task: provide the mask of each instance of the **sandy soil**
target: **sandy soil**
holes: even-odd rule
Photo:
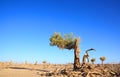
[[[0,62],[0,77],[41,77],[42,73],[43,74],[48,72],[53,71],[57,68],[59,68],[62,67],[60,68],[64,68],[64,65],[60,65],[61,66],[59,67],[59,65],[56,66],[57,65],[51,64],[53,65],[47,64],[36,64],[38,65],[30,64],[15,64],[11,63],[13,64],[9,63],[6,63],[2,62],[4,63]],[[47,76],[42,76],[42,77],[46,77]],[[62,77],[61,75],[60,77]]]
[[[104,66],[100,64],[88,64],[82,67],[82,69],[81,67],[79,71],[73,71],[73,64],[20,64],[8,63],[0,62],[0,77],[102,77],[100,76],[105,77],[120,77],[120,64],[105,64]]]
[[[23,69],[4,69],[0,71],[0,77],[41,77],[36,73],[38,72],[34,71]]]

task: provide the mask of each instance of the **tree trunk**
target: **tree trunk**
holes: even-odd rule
[[[79,43],[79,39],[77,39],[79,38],[75,39],[75,43],[74,52],[74,69],[75,71],[79,70],[80,66],[80,55],[79,57],[80,50],[78,45]]]
[[[103,65],[103,60],[102,62],[102,67]]]

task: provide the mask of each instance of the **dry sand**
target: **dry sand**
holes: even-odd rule
[[[2,69],[4,70],[0,70],[0,77],[41,77],[36,73],[38,72],[34,71],[23,69]]]
[[[73,71],[73,64],[17,64],[5,63],[1,63],[0,61],[0,77],[102,77],[100,76],[105,77],[120,77],[120,64],[108,64],[104,65],[104,68],[103,65],[98,64],[96,65],[97,64],[91,65],[93,64],[88,64],[82,67],[82,69],[81,67],[79,71]]]
[[[47,72],[53,71],[55,68],[56,70],[56,66],[56,65],[51,64],[53,65],[47,64],[36,64],[38,65],[30,64],[12,64],[8,63],[0,62],[0,77],[41,77],[41,75],[42,74],[43,74]],[[42,77],[46,77],[47,76],[42,76]],[[60,65],[57,65],[58,68],[59,66]],[[65,65],[60,66],[63,67]],[[61,75],[60,77],[62,77]]]

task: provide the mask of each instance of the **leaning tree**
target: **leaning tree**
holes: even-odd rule
[[[74,37],[72,33],[68,34],[67,34],[63,36],[59,33],[55,32],[50,38],[50,45],[52,46],[56,46],[61,49],[68,49],[69,50],[74,49],[74,70],[78,70],[80,66],[80,56],[79,55],[80,51],[79,46],[79,42],[80,38],[76,37]]]

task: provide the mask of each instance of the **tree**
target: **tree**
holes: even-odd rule
[[[56,46],[61,49],[68,49],[69,50],[74,49],[74,70],[78,70],[80,66],[80,61],[79,56],[80,58],[79,54],[80,52],[79,45],[79,40],[81,40],[77,37],[74,37],[72,33],[68,34],[67,34],[63,36],[59,33],[57,33],[55,32],[50,38],[50,45],[52,46]]]
[[[86,50],[86,52],[83,57],[83,60],[82,61],[84,65],[86,62],[86,58],[88,63],[89,61],[89,56],[88,52],[90,51],[94,51],[92,50],[97,51],[93,48],[89,48],[91,49]]]
[[[42,63],[44,64],[48,62],[46,61],[45,59]]]
[[[97,60],[94,58],[91,59],[92,64],[95,64],[93,63]]]
[[[102,64],[103,66],[103,61],[107,60],[105,59],[107,58],[103,56],[101,57],[100,58],[101,62],[102,60]]]

